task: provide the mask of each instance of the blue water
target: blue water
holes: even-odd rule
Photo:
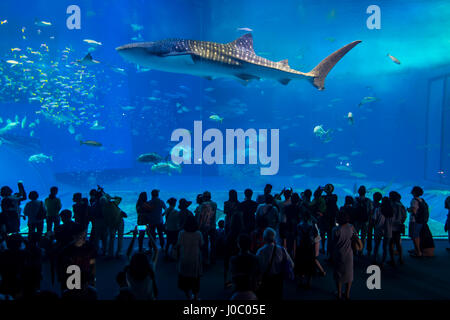
[[[449,194],[450,150],[427,126],[427,104],[443,94],[438,88],[429,95],[428,84],[431,78],[449,73],[450,31],[450,5],[445,1],[376,1],[381,9],[381,30],[369,30],[366,25],[368,1],[243,1],[158,0],[150,1],[5,1],[0,4],[0,29],[0,106],[1,128],[6,126],[7,119],[17,123],[0,146],[0,184],[14,186],[18,179],[23,180],[27,191],[36,190],[44,197],[52,185],[59,185],[64,207],[71,207],[71,193],[78,191],[87,192],[99,183],[108,192],[124,196],[123,208],[129,213],[127,228],[135,224],[134,204],[140,191],[159,188],[163,199],[172,196],[194,200],[197,193],[210,189],[221,208],[228,189],[233,188],[241,192],[249,186],[259,193],[268,181],[278,190],[291,185],[298,191],[334,182],[341,203],[345,194],[353,194],[357,185],[364,184],[369,188],[400,191],[405,204],[409,204],[411,187],[417,184],[423,186],[430,206],[434,234],[443,233],[442,224],[445,220],[444,200]],[[142,69],[120,57],[114,48],[131,42],[183,38],[227,43],[245,34],[237,28],[252,28],[255,53],[273,61],[288,59],[292,68],[306,73],[332,52],[355,40],[363,40],[337,64],[327,77],[324,91],[318,91],[306,81],[292,81],[285,86],[273,80],[254,81],[245,86],[235,80],[225,79],[208,80],[194,76]],[[260,176],[258,165],[183,165],[181,173],[168,174],[152,172],[150,164],[135,161],[140,154],[154,152],[165,157],[176,143],[170,141],[171,132],[179,127],[193,130],[193,120],[203,120],[203,128],[234,129],[280,129],[279,172],[274,176]],[[66,7],[75,3],[81,8],[81,30],[69,30],[66,26]],[[332,140],[325,144],[312,130],[319,125],[332,132]],[[101,63],[84,67],[76,63],[89,52]],[[43,163],[29,162],[29,156],[41,153],[52,158]],[[81,146],[79,140],[101,141],[102,147]],[[364,97],[375,97],[376,101],[358,106]],[[213,122],[209,118],[213,113],[223,117],[223,122]],[[85,39],[101,42],[99,46],[88,45]],[[397,64],[387,57],[388,52],[402,63]],[[36,21],[51,22],[50,26],[36,25]],[[430,165],[440,156],[439,167]],[[348,120],[348,112],[353,114],[353,125]],[[21,64],[13,65],[6,60],[15,60]]]

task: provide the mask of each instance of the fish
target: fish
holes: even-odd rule
[[[52,25],[51,22],[43,21],[41,21],[35,20],[35,25],[42,27],[47,27]]]
[[[133,106],[122,106],[121,109],[125,111],[128,111],[135,110],[135,107]]]
[[[7,124],[2,128],[0,128],[0,135],[2,135],[10,131],[19,126],[19,122],[18,121],[12,122],[12,121],[8,119]]]
[[[143,68],[138,65],[137,66],[137,73],[139,73],[148,72],[152,70],[149,68]]]
[[[348,121],[350,125],[353,125],[354,123],[353,113],[351,112],[349,112],[347,116]]]
[[[0,25],[1,25],[5,24],[9,21],[5,19],[5,20],[0,21]]]
[[[88,39],[84,39],[83,42],[85,42],[92,46],[102,46],[102,43],[94,40]]]
[[[132,37],[131,40],[136,41],[143,41],[143,38],[141,34],[138,34],[138,36]]]
[[[343,165],[340,165],[336,166],[336,169],[342,171],[350,172],[353,170],[348,166]]]
[[[218,115],[212,115],[208,118],[211,120],[217,122],[223,122],[223,118]]]
[[[396,58],[388,53],[387,55],[393,62],[397,64],[401,64],[401,62]]]
[[[141,25],[135,24],[131,24],[131,27],[135,33],[136,32],[143,30],[145,28]]]
[[[126,152],[122,149],[120,149],[113,151],[113,154],[123,154]]]
[[[274,79],[286,86],[293,79],[307,79],[319,90],[325,90],[325,79],[327,75],[337,62],[354,47],[362,41],[353,41],[331,54],[310,71],[306,73],[289,68],[288,59],[277,62],[271,61],[256,55],[253,46],[252,34],[248,33],[230,43],[224,44],[213,42],[182,39],[169,39],[152,42],[141,42],[127,44],[116,48],[117,52],[126,60],[139,65],[162,71],[194,75],[209,79],[220,77],[236,79],[245,84],[252,80],[267,79]]]
[[[352,172],[351,174],[350,172],[350,175],[355,177],[358,178],[367,178],[367,175],[363,173],[356,172]]]
[[[151,171],[154,172],[161,173],[165,173],[169,175],[169,176],[174,172],[181,173],[182,167],[181,169],[181,165],[178,165],[172,162],[160,162],[155,164],[151,167]]]
[[[102,143],[96,141],[90,140],[88,140],[84,141],[80,140],[80,145],[85,145],[95,147],[101,147],[102,145]]]
[[[17,62],[19,61],[13,60],[7,60],[6,63],[11,64],[13,66],[21,63]]]
[[[237,28],[237,31],[240,31],[253,32],[253,29],[246,27],[240,27],[242,28]]]
[[[84,58],[80,60],[76,60],[76,62],[82,65],[86,66],[99,64],[100,62],[96,60],[93,59],[91,53],[88,53]]]
[[[27,117],[26,116],[22,119],[21,124],[21,128],[24,129],[26,125]]]
[[[371,162],[376,165],[380,165],[384,163],[384,160],[380,159],[379,160],[375,160]]]
[[[305,163],[301,165],[300,166],[304,168],[308,168],[313,167],[318,165],[318,163],[316,162],[309,162]]]
[[[53,156],[48,156],[42,153],[38,154],[36,154],[29,157],[28,161],[34,163],[44,163],[48,161],[48,160],[53,161]]]
[[[147,153],[145,154],[141,154],[137,159],[138,162],[149,163],[158,163],[164,160],[163,157],[156,153]]]
[[[358,106],[360,107],[365,104],[374,102],[379,100],[379,99],[375,97],[367,96],[368,97],[364,97],[360,102]]]
[[[99,125],[98,121],[95,121],[93,125],[89,128],[92,130],[103,130],[106,128],[104,127],[100,125]]]
[[[327,153],[326,158],[332,158],[337,157],[340,155],[335,153],[329,153],[331,154],[328,154]]]
[[[120,68],[116,67],[112,67],[114,68],[110,68],[115,72],[123,75],[127,75],[127,72],[126,74],[125,69]]]
[[[331,141],[332,139],[332,129],[326,130],[323,129],[323,125],[316,125],[313,130],[314,134],[318,137],[324,142],[326,143]]]

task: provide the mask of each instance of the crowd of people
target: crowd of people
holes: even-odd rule
[[[233,300],[278,300],[283,298],[283,286],[286,281],[295,281],[300,288],[309,289],[314,276],[326,277],[326,273],[322,265],[324,259],[333,266],[333,278],[336,284],[336,298],[349,300],[353,276],[353,260],[366,255],[372,263],[384,267],[404,263],[401,237],[406,231],[405,223],[409,212],[409,235],[415,247],[408,254],[417,258],[434,255],[434,243],[428,223],[429,210],[421,188],[416,186],[411,190],[412,199],[408,209],[402,204],[400,194],[392,190],[386,197],[377,191],[369,200],[364,186],[360,186],[356,197],[346,196],[343,207],[338,208],[338,199],[331,184],[298,193],[287,187],[277,194],[273,194],[271,185],[267,183],[262,194],[253,199],[253,190],[245,189],[243,202],[238,200],[238,192],[229,190],[229,198],[223,205],[223,218],[218,216],[217,204],[208,191],[198,194],[195,209],[187,199],[169,198],[166,202],[160,199],[158,190],[152,190],[150,200],[145,191],[140,194],[136,204],[137,226],[132,232],[133,237],[124,256],[122,252],[125,212],[120,209],[121,198],[107,194],[100,186],[89,191],[89,198],[84,198],[81,193],[74,193],[72,210],[64,209],[58,195],[58,187],[51,187],[49,196],[42,202],[36,190],[26,194],[23,184],[19,181],[17,194],[8,186],[1,187],[0,240],[0,293],[3,299],[21,299],[33,297],[80,299],[96,299],[96,259],[127,258],[129,264],[115,277],[119,288],[117,299],[155,300],[158,296],[156,264],[160,255],[168,263],[177,263],[178,285],[188,299],[198,300],[199,296],[201,276],[220,259],[223,263],[224,288],[233,290]],[[41,290],[44,260],[50,261],[52,284],[56,280],[60,286],[60,293]],[[68,267],[77,265],[81,272],[80,288],[73,290],[67,287]],[[445,207],[449,212],[445,228],[450,240],[450,196],[445,200]],[[21,218],[27,221],[28,236],[20,234]],[[20,204],[28,199],[22,211]],[[143,244],[148,237],[148,248]],[[44,221],[47,229],[44,235]],[[134,248],[137,239],[138,249]]]

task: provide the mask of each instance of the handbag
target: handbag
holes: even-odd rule
[[[286,250],[282,250],[284,251],[284,258],[282,264],[282,271],[284,280],[288,281],[289,280],[294,280],[295,278],[294,272],[292,266],[287,258],[287,254]]]
[[[259,285],[259,286],[256,291],[256,295],[261,299],[266,293],[268,289],[267,286],[268,279],[270,276],[270,272],[273,262],[275,254],[276,248],[276,244],[274,244],[274,248],[272,252],[271,258],[266,271],[263,273],[262,277],[261,282]]]

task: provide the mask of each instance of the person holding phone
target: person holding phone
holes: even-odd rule
[[[21,201],[27,200],[27,196],[22,182],[19,180],[18,185],[19,192],[13,194],[13,190],[8,186],[3,186],[0,191],[0,194],[2,198],[1,205],[2,213],[4,216],[4,227],[6,233],[13,233],[20,232],[20,216],[21,210],[20,205]]]

